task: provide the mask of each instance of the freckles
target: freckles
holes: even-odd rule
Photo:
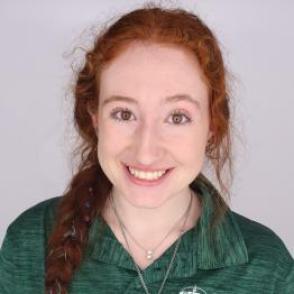
[[[180,139],[182,143],[179,145],[183,145],[183,148],[185,148],[187,152],[191,154],[191,152],[203,152],[201,151],[205,148],[207,141],[206,131],[203,127],[197,128],[192,128],[187,133],[182,135],[181,139]]]
[[[103,148],[107,148],[107,152],[116,151],[122,149],[131,142],[131,140],[133,137],[133,129],[128,126],[124,126],[119,123],[109,123],[104,129],[103,144]]]

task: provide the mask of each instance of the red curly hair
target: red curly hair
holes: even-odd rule
[[[226,162],[231,163],[230,121],[229,100],[226,85],[226,74],[220,49],[217,41],[210,29],[194,14],[182,9],[166,9],[152,4],[148,4],[142,8],[132,11],[122,16],[114,23],[101,31],[95,41],[93,49],[85,54],[85,63],[77,76],[74,92],[75,103],[74,110],[74,123],[83,143],[79,148],[80,156],[80,162],[78,170],[70,182],[58,206],[55,223],[48,242],[46,261],[46,275],[45,279],[46,293],[67,293],[73,275],[83,260],[83,256],[87,243],[89,229],[94,218],[100,215],[112,187],[111,183],[102,170],[97,158],[97,144],[98,140],[88,110],[94,112],[98,109],[99,85],[99,78],[104,65],[112,61],[133,41],[145,41],[165,44],[176,45],[191,52],[198,60],[207,82],[210,92],[210,116],[212,135],[207,144],[206,153],[207,158],[212,162],[216,175],[221,187],[225,187],[222,180],[222,170]],[[227,207],[219,195],[214,198],[215,206],[215,220],[220,219]],[[205,180],[204,175],[198,175]]]

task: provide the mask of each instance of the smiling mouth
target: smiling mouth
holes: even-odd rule
[[[152,185],[161,183],[170,173],[173,168],[171,168],[161,172],[150,173],[146,172],[134,172],[134,170],[130,169],[129,166],[125,165],[124,164],[124,169],[125,169],[130,180],[135,183],[138,184],[148,185],[148,184]]]

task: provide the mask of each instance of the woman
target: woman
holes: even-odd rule
[[[231,164],[230,114],[225,72],[221,53],[216,39],[208,27],[196,16],[183,10],[171,10],[151,6],[129,12],[99,34],[91,51],[87,52],[84,66],[78,74],[75,89],[75,105],[74,112],[75,124],[83,142],[80,148],[81,163],[67,190],[62,197],[53,198],[38,204],[24,212],[9,227],[1,249],[0,264],[0,293],[136,293],[294,293],[293,260],[281,239],[269,229],[230,210],[222,196],[205,177],[201,172],[206,159],[211,162],[224,195],[227,188],[224,184],[222,170],[225,164]]]

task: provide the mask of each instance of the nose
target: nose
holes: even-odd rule
[[[156,123],[148,123],[144,122],[138,130],[134,139],[135,151],[134,149],[136,161],[144,165],[151,165],[159,160],[163,157],[164,147],[163,149],[161,138],[158,127],[157,127]]]

